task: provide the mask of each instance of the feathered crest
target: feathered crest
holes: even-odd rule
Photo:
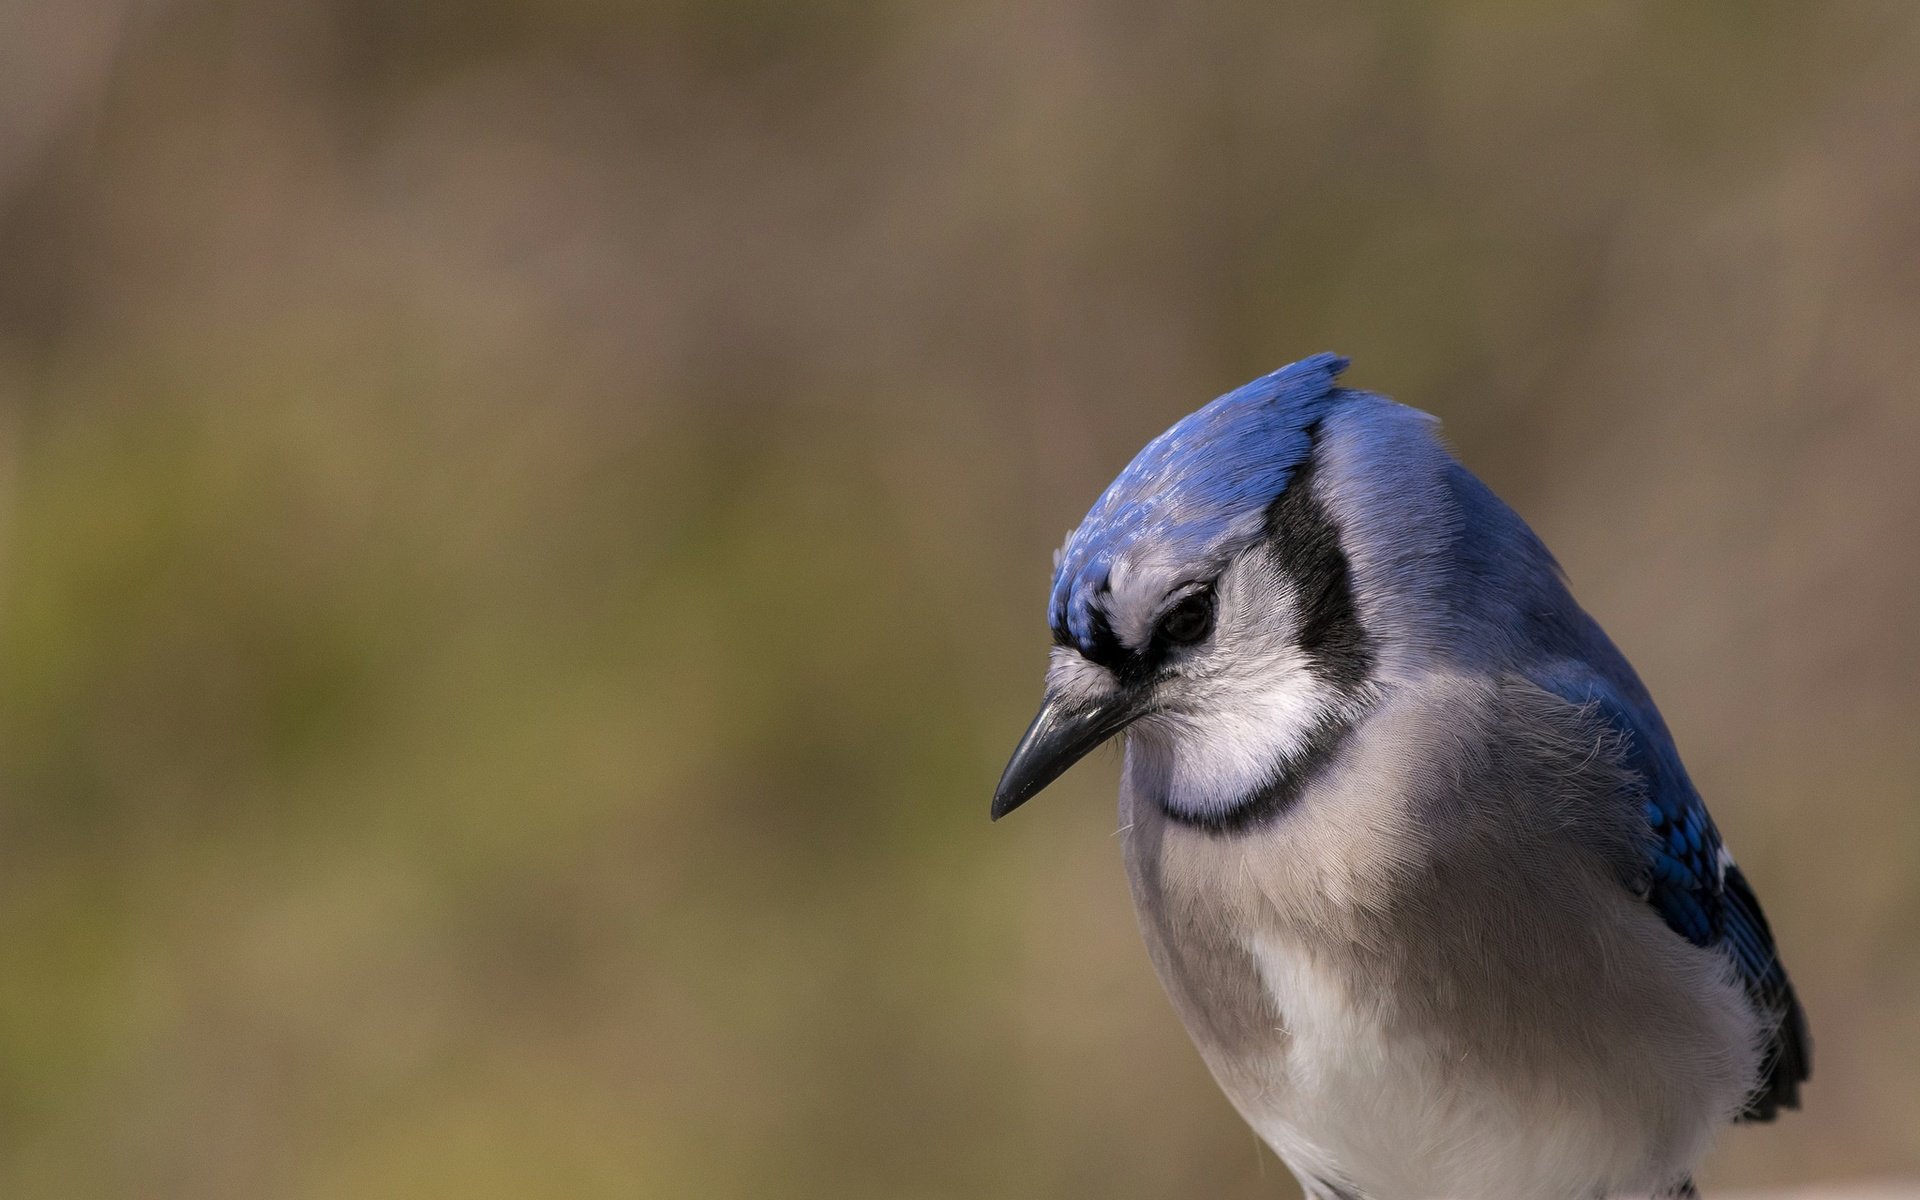
[[[1104,492],[1057,556],[1048,617],[1056,635],[1084,645],[1094,636],[1094,600],[1108,588],[1113,573],[1143,542],[1206,566],[1221,564],[1259,535],[1266,507],[1286,488],[1294,470],[1310,451],[1310,428],[1347,393],[1335,386],[1336,377],[1349,365],[1346,358],[1325,352],[1288,365],[1223,395],[1175,424],[1145,447]]]

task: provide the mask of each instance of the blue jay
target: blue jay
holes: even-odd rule
[[[1218,397],[1149,443],[1112,483],[1058,553],[1048,612],[1053,640],[1044,701],[1006,768],[991,806],[996,820],[1026,801],[1096,746],[1125,731],[1120,817],[1130,888],[1153,966],[1208,1067],[1239,1113],[1290,1167],[1311,1200],[1587,1200],[1694,1195],[1691,1174],[1720,1126],[1794,1107],[1810,1066],[1807,1026],[1756,898],[1719,836],[1650,697],[1624,657],[1574,600],[1555,561],[1531,529],[1443,447],[1431,416],[1335,382],[1347,360],[1323,353]]]

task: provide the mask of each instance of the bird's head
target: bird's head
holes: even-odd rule
[[[1216,828],[1247,820],[1294,769],[1319,753],[1367,701],[1375,651],[1357,608],[1347,554],[1314,454],[1324,421],[1358,399],[1377,400],[1335,385],[1346,360],[1325,353],[1291,365],[1215,399],[1149,443],[1108,488],[1058,554],[1048,614],[1054,642],[1044,701],[1001,778],[991,809],[996,819],[1024,803],[1095,747],[1126,729],[1132,747],[1153,766],[1161,805],[1173,819]]]

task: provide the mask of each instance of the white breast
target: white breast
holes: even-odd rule
[[[1293,1168],[1355,1190],[1370,1200],[1591,1200],[1595,1180],[1613,1180],[1646,1196],[1666,1168],[1639,1132],[1610,1120],[1603,1098],[1552,1095],[1531,1088],[1508,1093],[1463,1085],[1461,1067],[1438,1048],[1386,1029],[1380,1006],[1357,994],[1336,969],[1272,935],[1262,935],[1249,948],[1289,1034],[1283,1061],[1273,1065],[1274,1086],[1234,1100],[1249,1123]]]

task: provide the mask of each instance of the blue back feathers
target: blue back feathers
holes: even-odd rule
[[[1107,589],[1114,563],[1140,542],[1152,540],[1197,563],[1219,563],[1258,535],[1266,507],[1285,490],[1294,470],[1311,451],[1311,427],[1347,393],[1334,386],[1349,360],[1325,352],[1284,367],[1213,400],[1150,442],[1107,488],[1069,540],[1056,567],[1048,619],[1057,635],[1084,644],[1093,639],[1097,598]]]

